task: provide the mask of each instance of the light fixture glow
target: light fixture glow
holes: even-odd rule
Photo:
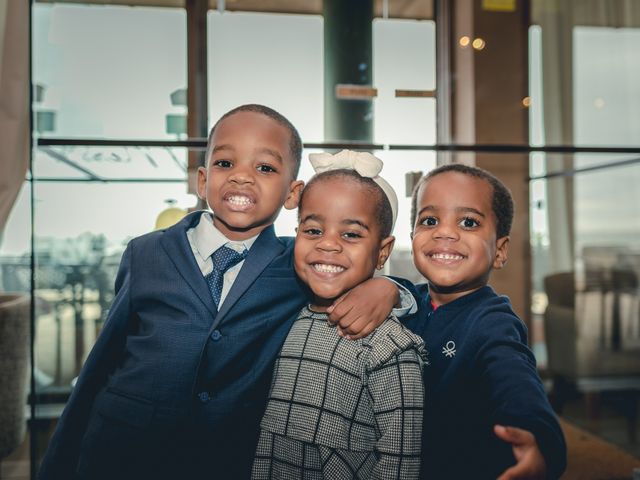
[[[472,47],[477,50],[482,50],[485,48],[486,44],[486,42],[481,38],[475,38],[472,43]]]

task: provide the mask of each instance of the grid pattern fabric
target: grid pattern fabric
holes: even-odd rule
[[[392,316],[365,339],[347,340],[339,336],[336,329],[328,323],[326,314],[313,312],[305,307],[292,327],[276,362],[267,408],[261,424],[261,433],[252,472],[253,479],[370,479],[417,478],[419,474],[424,393],[422,369],[426,356],[422,339],[404,327]]]

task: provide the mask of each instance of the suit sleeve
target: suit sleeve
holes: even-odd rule
[[[124,347],[127,333],[133,313],[130,306],[131,272],[131,243],[124,252],[116,279],[115,289],[116,294],[105,323],[82,369],[61,417],[42,462],[38,478],[42,480],[74,479],[81,444],[96,396],[104,386],[109,376],[115,369]]]
[[[489,408],[493,415],[492,421],[499,424],[518,427],[530,431],[534,436],[546,462],[548,478],[552,479],[559,478],[566,466],[566,447],[564,436],[555,414],[551,408],[536,368],[535,358],[526,344],[526,328],[516,316],[499,313],[494,313],[483,326],[484,333],[477,363],[481,384],[489,400]]]
[[[421,359],[415,349],[409,348],[396,354],[388,361],[371,371],[368,376],[368,386],[372,399],[375,418],[380,435],[375,447],[378,454],[378,461],[371,478],[378,479],[398,478],[407,479],[419,478],[422,438],[422,422],[424,399],[424,387],[422,379]]]

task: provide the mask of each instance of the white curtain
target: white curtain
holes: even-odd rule
[[[640,0],[532,0],[532,22],[541,27],[542,45],[543,120],[545,141],[547,145],[574,145],[573,72],[573,30],[575,26],[628,27],[640,27]],[[573,213],[574,193],[572,176],[550,180],[547,184],[547,194],[550,242],[550,263],[555,271],[574,270],[574,217]],[[547,172],[570,170],[573,166],[573,158],[569,155],[555,155],[547,154]]]
[[[13,205],[23,184],[29,162],[29,138],[30,134],[29,113],[29,1],[21,0],[0,0],[0,240]]]

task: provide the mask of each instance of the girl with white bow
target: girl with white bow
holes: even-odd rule
[[[397,214],[397,197],[391,186],[379,176],[383,163],[372,154],[344,151],[337,154],[311,154],[310,160],[316,172],[303,191],[300,200],[294,258],[296,273],[310,289],[310,304],[302,310],[290,331],[277,359],[267,406],[262,422],[252,473],[253,479],[394,479],[418,478],[420,465],[422,417],[424,394],[422,375],[425,353],[422,339],[405,328],[392,315],[368,337],[357,340],[346,340],[327,320],[326,309],[338,298],[382,268],[393,248],[394,238],[391,234]]]

